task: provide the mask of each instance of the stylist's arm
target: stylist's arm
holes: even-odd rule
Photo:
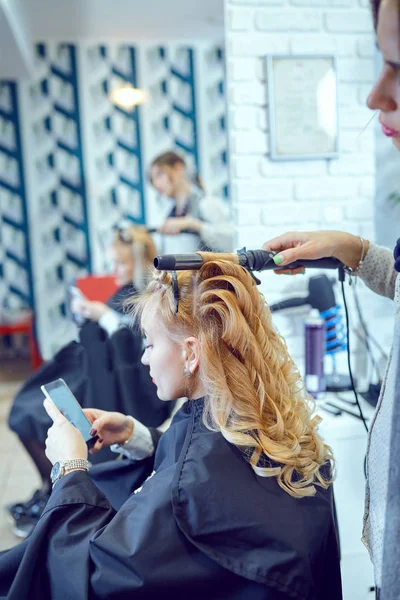
[[[328,231],[306,232],[288,232],[265,242],[262,249],[277,252],[274,260],[277,266],[281,267],[289,264],[297,260],[314,260],[327,257],[334,257],[340,260],[347,266],[353,269],[357,268],[363,253],[363,243],[360,237],[347,233],[338,231],[326,230]],[[275,273],[281,274],[288,273],[295,274],[303,271],[302,267],[294,270],[288,269],[281,269]],[[364,239],[364,256],[367,252],[369,247],[369,242]]]
[[[48,431],[46,442],[46,450],[45,452],[47,457],[53,465],[58,461],[65,461],[73,459],[87,459],[88,453],[87,447],[83,437],[79,430],[74,427],[51,401],[46,398],[43,403],[45,409],[52,420],[53,424]]]

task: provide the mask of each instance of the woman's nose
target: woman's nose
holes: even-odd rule
[[[372,89],[367,99],[367,106],[372,110],[380,110],[383,112],[390,112],[395,111],[398,107],[394,95],[393,83],[390,76],[385,66],[378,80]]]

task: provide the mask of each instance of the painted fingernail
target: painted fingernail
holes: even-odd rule
[[[91,429],[90,432],[90,434],[93,438],[96,434],[97,436],[97,430],[95,429]]]
[[[98,441],[99,443],[103,443],[103,439],[99,438]]]
[[[273,258],[274,263],[277,265],[281,265],[284,261],[284,257],[280,255],[275,255]]]

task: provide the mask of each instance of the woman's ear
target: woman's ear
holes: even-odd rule
[[[190,374],[194,375],[198,369],[200,364],[200,344],[198,338],[192,336],[187,338],[184,340],[185,356],[185,367]]]
[[[185,165],[179,162],[176,162],[171,168],[171,173],[173,181],[180,180],[184,174],[185,172]]]

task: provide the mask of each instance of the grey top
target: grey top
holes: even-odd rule
[[[198,219],[202,222],[200,236],[204,243],[209,247],[216,251],[221,251],[232,252],[233,248],[233,224],[229,212],[229,208],[228,203],[219,198],[207,196],[197,186],[192,186],[190,197],[188,199],[186,214]]]
[[[379,294],[395,300],[397,306],[396,311],[394,344],[390,354],[382,386],[381,393],[374,417],[370,428],[367,453],[367,473],[366,496],[363,535],[363,540],[369,551],[374,565],[376,586],[382,587],[382,574],[385,522],[386,521],[389,477],[392,485],[390,453],[390,441],[397,372],[398,372],[400,355],[397,351],[400,329],[400,279],[394,268],[394,260],[392,251],[372,244],[358,274],[370,289]],[[395,598],[400,598],[400,592]]]

